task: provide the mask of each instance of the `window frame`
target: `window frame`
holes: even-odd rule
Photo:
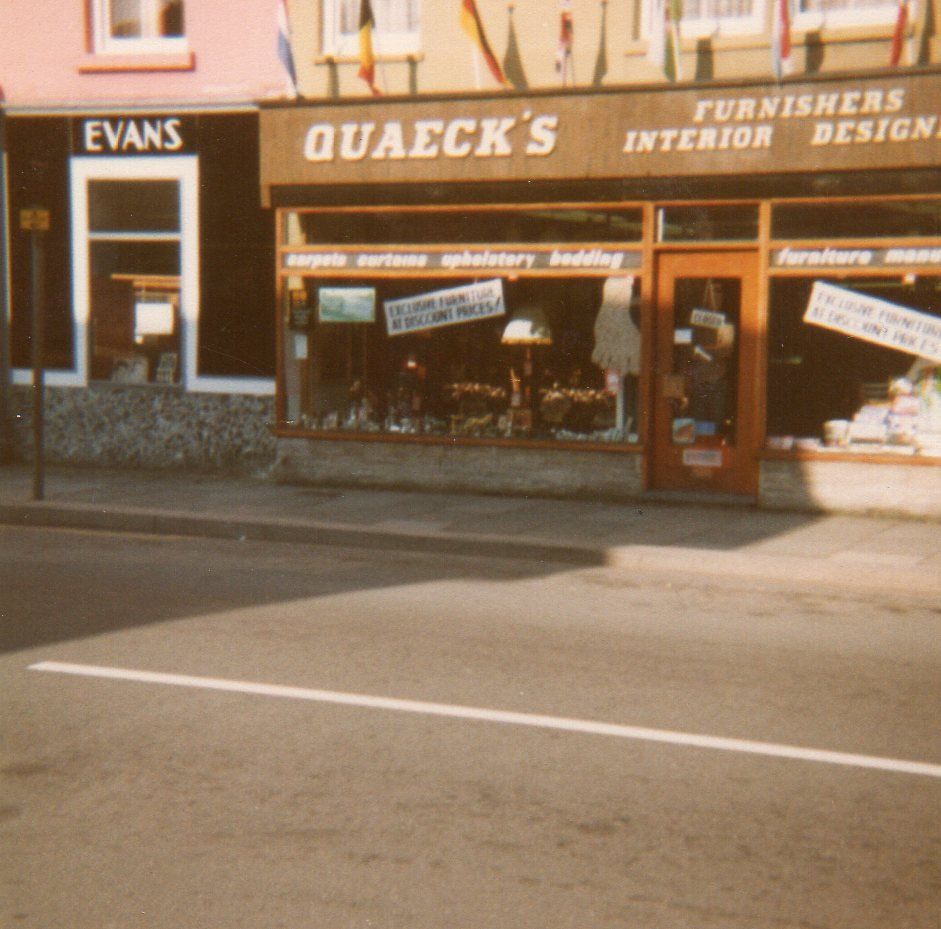
[[[803,0],[791,0],[792,8],[792,29],[813,31],[823,28],[850,29],[869,26],[891,26],[896,22],[898,11],[898,0],[883,0],[880,4],[870,7],[836,10],[802,10]],[[918,0],[909,0],[909,26],[918,19],[920,12]]]
[[[190,51],[185,29],[183,36],[167,36],[145,35],[138,37],[113,37],[110,30],[112,5],[112,0],[91,0],[92,49],[94,54],[109,55],[146,55],[184,53]],[[159,11],[159,0],[140,0],[142,11],[142,24],[154,24]]]
[[[737,17],[702,17],[695,19],[689,19],[684,16],[680,25],[681,39],[695,39],[713,37],[756,35],[765,32],[768,0],[752,0],[752,10],[749,15]],[[652,4],[651,0],[647,0],[642,6],[642,34],[649,42],[651,35],[651,16]]]
[[[323,18],[322,29],[322,50],[324,54],[346,57],[357,57],[359,49],[358,42],[358,33],[343,34],[339,32],[341,0],[323,0],[322,7]],[[384,57],[417,53],[421,50],[421,25],[422,15],[421,0],[407,0],[416,4],[417,26],[413,32],[384,32],[376,28],[373,35],[373,50],[377,57]]]
[[[50,374],[49,383],[67,386],[85,386],[89,383],[91,300],[90,287],[91,247],[94,242],[123,237],[119,234],[91,231],[90,226],[89,201],[89,182],[98,180],[119,181],[174,181],[179,184],[180,207],[180,229],[178,233],[130,233],[123,236],[146,241],[180,241],[180,350],[183,357],[177,389],[198,390],[201,385],[196,369],[199,308],[199,264],[198,155],[164,157],[73,157],[70,162],[72,265],[72,291],[75,370],[62,379],[54,379],[54,373]]]

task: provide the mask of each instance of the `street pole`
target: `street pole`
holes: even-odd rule
[[[4,108],[0,104],[0,465],[12,463],[14,456],[14,434],[13,425],[9,318],[10,314],[8,280],[7,163],[5,126],[6,117]]]
[[[20,228],[30,232],[31,245],[32,295],[32,366],[33,370],[32,399],[32,424],[34,451],[33,486],[33,500],[44,499],[44,465],[43,442],[44,416],[44,322],[43,289],[44,245],[42,236],[50,227],[50,215],[48,210],[36,207],[20,211]]]

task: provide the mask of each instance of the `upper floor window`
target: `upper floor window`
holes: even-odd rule
[[[795,0],[794,24],[800,28],[817,28],[823,25],[844,26],[893,23],[897,18],[899,5],[898,0]],[[916,11],[916,4],[911,2],[908,13],[909,22],[913,21]]]
[[[375,23],[373,46],[376,55],[416,52],[420,47],[420,0],[370,0]],[[356,55],[358,51],[358,39],[361,5],[361,0],[324,0],[324,51],[329,54]]]
[[[759,33],[764,29],[765,0],[684,0],[680,5],[682,12],[681,25],[681,36],[690,38],[720,35]],[[657,5],[648,1],[644,7],[644,22],[647,36],[650,36],[651,20],[651,12]]]
[[[157,53],[181,51],[186,48],[183,0],[93,0],[94,44],[96,53],[117,54]]]

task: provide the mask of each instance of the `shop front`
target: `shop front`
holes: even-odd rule
[[[941,188],[935,168],[941,154],[941,76],[927,73],[794,83],[379,101],[356,105],[274,106],[260,112],[262,197],[276,210],[279,317],[277,399],[278,472],[286,479],[623,498],[653,495],[755,501],[767,506],[941,515]]]
[[[271,317],[271,221],[257,203],[258,132],[256,111],[99,109],[75,113],[18,110],[8,119],[11,295],[10,344],[21,450],[29,451],[32,309],[31,242],[17,221],[21,210],[40,207],[49,212],[50,228],[44,235],[46,448],[49,459],[81,463],[201,467],[262,466],[270,459],[272,443],[267,431],[273,405],[274,337]]]

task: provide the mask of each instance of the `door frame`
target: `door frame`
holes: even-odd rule
[[[660,250],[655,253],[653,351],[649,436],[648,488],[663,492],[689,492],[758,498],[759,464],[756,456],[762,420],[760,404],[761,352],[761,280],[760,249],[753,246]],[[677,386],[664,377],[673,373],[674,334],[673,303],[676,280],[685,277],[734,277],[741,280],[737,358],[737,390],[735,408],[735,444],[696,439],[692,444],[678,444],[673,441],[672,427],[675,414],[675,405],[666,394]]]

